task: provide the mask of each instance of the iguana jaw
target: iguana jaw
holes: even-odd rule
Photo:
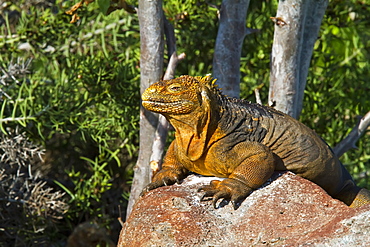
[[[152,99],[146,99],[146,97],[143,97],[142,102],[143,107],[151,111],[164,114],[172,114],[176,115],[190,113],[194,108],[194,103],[188,100],[178,101],[174,102],[170,102],[156,101]]]

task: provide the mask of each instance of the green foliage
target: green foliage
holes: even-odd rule
[[[114,12],[107,16],[103,15],[108,7],[108,1],[101,0],[77,10],[81,19],[73,24],[64,12],[78,1],[57,1],[55,7],[34,7],[26,1],[13,2],[12,8],[20,11],[21,16],[17,24],[7,20],[0,28],[0,63],[5,70],[10,71],[15,67],[26,72],[12,78],[2,72],[0,92],[0,130],[6,134],[9,128],[22,127],[35,143],[42,144],[47,150],[44,164],[38,168],[46,179],[56,180],[57,188],[67,192],[70,206],[65,218],[66,225],[72,227],[83,221],[94,219],[111,229],[116,217],[121,216],[116,213],[117,204],[124,205],[128,195],[128,186],[123,186],[129,182],[138,147],[139,93],[139,29],[137,17],[122,10]],[[309,73],[301,120],[316,131],[332,146],[342,140],[356,123],[356,116],[366,113],[370,109],[368,77],[370,72],[369,63],[369,1],[346,1],[332,0],[329,5],[314,52]],[[218,24],[218,10],[221,0],[210,3],[206,1],[186,0],[182,1],[163,1],[166,18],[175,26],[178,53],[185,52],[187,57],[178,65],[177,74],[204,75],[212,72],[212,60]],[[276,15],[277,1],[251,1],[247,18],[247,28],[259,29],[245,38],[241,62],[242,97],[254,101],[254,89],[259,86],[263,103],[267,102],[270,67],[270,56],[275,24],[269,18]],[[370,137],[368,133],[358,142],[358,150],[351,150],[341,158],[360,185],[369,187],[370,181],[367,171],[370,167]],[[133,0],[129,4],[138,5]]]
[[[107,11],[110,5],[110,0],[99,0],[97,1],[101,12],[103,13],[107,13]]]
[[[307,83],[302,121],[317,131],[330,145],[334,146],[344,138],[356,124],[358,115],[363,115],[370,110],[370,103],[369,98],[370,86],[367,82],[370,75],[370,68],[368,64],[370,57],[370,32],[368,28],[370,24],[368,17],[370,7],[369,3],[349,1],[331,1],[322,24],[320,36],[316,43]],[[359,141],[357,150],[350,150],[342,157],[342,161],[358,183],[362,186],[370,187],[370,181],[369,174],[365,172],[370,169],[370,136],[367,132]]]
[[[267,102],[268,94],[268,87],[270,72],[270,57],[273,40],[274,28],[274,24],[269,17],[276,16],[277,2],[263,1],[251,1],[247,17],[247,27],[257,30],[257,32],[247,35],[244,44],[245,49],[242,50],[241,67],[241,98],[245,98],[252,101],[255,101],[254,94],[254,88],[260,88],[261,99],[263,102]]]
[[[74,186],[73,190],[69,189],[62,184],[57,181],[56,182],[59,186],[63,188],[69,195],[71,199],[70,199],[69,203],[75,206],[74,210],[66,216],[71,220],[79,219],[81,222],[85,217],[89,218],[93,215],[102,217],[104,214],[104,203],[101,198],[103,194],[107,192],[112,186],[111,179],[112,177],[106,169],[108,162],[103,163],[105,164],[100,164],[98,158],[95,159],[95,161],[82,157],[82,159],[88,161],[92,171],[92,175],[90,176],[79,171],[77,172],[72,168],[68,175],[72,179]]]
[[[175,34],[177,41],[177,45],[178,53],[186,52],[186,60],[180,63],[177,68],[177,74],[180,75],[186,74],[193,75],[205,75],[212,72],[212,63],[215,41],[217,35],[218,21],[217,9],[206,2],[206,1],[187,0],[178,5],[170,1],[164,1],[164,11],[168,20],[172,23],[175,29]]]
[[[122,195],[128,193],[129,185],[124,186],[132,174],[132,166],[136,160],[138,142],[139,94],[139,30],[137,18],[122,11],[117,11],[106,17],[99,10],[97,5],[90,5],[81,9],[79,23],[70,24],[70,17],[63,12],[75,3],[68,1],[63,8],[55,12],[48,8],[41,9],[34,7],[21,11],[21,17],[14,27],[16,32],[12,37],[6,34],[11,29],[1,26],[0,50],[1,54],[0,63],[5,70],[11,71],[13,67],[26,67],[27,72],[25,76],[12,78],[3,73],[1,90],[0,129],[4,133],[17,126],[22,126],[35,143],[41,144],[46,148],[45,163],[36,170],[42,171],[44,179],[54,179],[59,186],[53,186],[67,192],[71,204],[63,220],[72,228],[83,221],[95,220],[117,232],[120,228],[116,219],[125,215],[118,215],[117,207],[126,203]]]

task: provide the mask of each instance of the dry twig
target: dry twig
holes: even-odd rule
[[[353,148],[357,148],[355,144],[366,131],[367,129],[370,125],[370,110],[365,116],[361,118],[357,124],[348,135],[346,138],[345,138],[338,144],[333,148],[333,152],[335,153],[337,157],[341,157],[344,153]]]

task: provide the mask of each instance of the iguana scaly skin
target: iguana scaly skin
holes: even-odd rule
[[[144,188],[143,193],[161,186],[173,184],[186,177],[189,171],[208,176],[213,176],[227,178],[221,181],[214,180],[208,185],[201,187],[200,190],[205,192],[203,198],[212,197],[214,207],[219,199],[223,198],[231,201],[235,207],[253,191],[266,182],[274,172],[288,170],[321,186],[327,193],[349,205],[355,207],[370,203],[370,192],[355,185],[350,175],[334,154],[329,146],[312,130],[293,118],[272,108],[224,96],[211,77],[200,77],[182,76],[175,79],[154,83],[142,94],[142,103],[145,108],[151,111],[163,114],[176,130],[175,139],[171,144],[164,159],[162,170],[155,175],[152,182]]]

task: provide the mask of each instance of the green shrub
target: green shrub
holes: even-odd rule
[[[45,147],[44,163],[31,166],[33,170],[41,172],[41,179],[54,189],[66,192],[65,200],[69,202],[69,209],[61,220],[65,227],[64,231],[67,235],[78,224],[85,221],[96,221],[110,231],[117,238],[120,227],[116,218],[125,216],[118,211],[119,204],[124,212],[134,163],[136,159],[138,143],[139,100],[139,80],[140,44],[138,20],[136,14],[129,14],[122,10],[103,16],[97,3],[93,3],[78,10],[81,19],[74,24],[70,24],[71,17],[63,12],[76,3],[72,1],[56,1],[55,5],[45,2],[34,7],[33,1],[20,1],[9,5],[8,13],[17,9],[20,14],[19,22],[6,20],[0,28],[0,62],[2,74],[0,81],[0,129],[5,135],[19,127],[34,144]],[[351,1],[331,1],[316,44],[308,78],[301,121],[317,131],[332,147],[342,140],[356,123],[356,115],[365,114],[370,108],[368,97],[370,86],[366,83],[369,76],[369,22],[368,17],[369,7],[366,3]],[[192,0],[180,1],[164,1],[164,11],[167,19],[174,25],[178,52],[185,52],[187,56],[178,66],[176,74],[204,75],[212,72],[212,60],[218,23],[218,11],[216,7],[221,4],[221,0],[211,3]],[[254,101],[254,88],[261,88],[262,101],[267,103],[270,59],[274,28],[270,17],[275,16],[277,3],[269,1],[251,1],[247,19],[247,27],[260,30],[246,37],[241,62],[242,97]],[[369,187],[370,181],[366,172],[370,166],[370,142],[368,132],[358,143],[358,150],[350,150],[341,159],[360,185]],[[37,234],[53,234],[47,230]]]
[[[9,134],[9,130],[21,126],[34,143],[42,145],[46,149],[43,164],[33,164],[33,169],[42,173],[41,178],[54,188],[66,192],[65,200],[69,201],[69,208],[61,221],[65,222],[66,231],[71,231],[76,225],[85,221],[95,221],[110,230],[113,236],[117,237],[120,228],[117,217],[124,217],[125,207],[133,165],[136,160],[138,142],[139,94],[139,31],[137,18],[119,10],[109,16],[102,15],[95,4],[82,10],[81,19],[77,24],[70,24],[70,17],[64,13],[68,6],[56,12],[49,8],[38,8],[22,9],[19,21],[15,27],[17,33],[12,36],[7,35],[10,29],[3,25],[0,41],[1,64],[4,71],[2,79],[0,118],[0,129],[5,134]],[[15,68],[22,69],[27,71],[21,75],[9,73]],[[46,229],[37,234],[51,233]],[[122,205],[122,212],[118,210]]]

